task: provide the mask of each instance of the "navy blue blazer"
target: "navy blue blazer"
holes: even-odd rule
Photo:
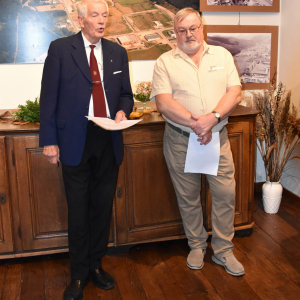
[[[60,161],[67,165],[74,166],[78,165],[82,157],[87,129],[87,118],[92,90],[92,81],[87,57],[81,32],[75,35],[53,41],[50,45],[44,67],[42,81],[40,100],[40,147],[48,145],[58,145],[60,150]],[[118,110],[123,110],[128,118],[132,110],[133,106],[133,97],[130,83],[127,53],[125,49],[117,44],[102,38],[104,82],[105,91],[111,117],[113,120]],[[112,131],[112,136],[116,160],[119,166],[122,161],[124,152],[122,135],[122,131]]]

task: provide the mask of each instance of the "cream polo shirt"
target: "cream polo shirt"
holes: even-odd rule
[[[158,58],[154,68],[154,74],[153,74],[151,98],[159,94],[172,94],[173,99],[177,101],[190,112],[199,116],[209,113],[215,108],[220,100],[226,92],[226,88],[240,84],[239,76],[234,63],[233,58],[229,51],[222,47],[209,45],[203,41],[204,45],[203,57],[199,69],[194,63],[187,54],[182,51],[177,47],[163,54]],[[213,127],[212,132],[220,131],[228,122],[228,117]],[[193,132],[191,128],[176,123],[163,116],[168,122],[178,127],[187,132]]]

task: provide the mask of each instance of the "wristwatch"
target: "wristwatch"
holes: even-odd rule
[[[218,121],[219,124],[221,120],[221,117],[219,113],[215,111],[212,111],[212,112],[217,119]]]

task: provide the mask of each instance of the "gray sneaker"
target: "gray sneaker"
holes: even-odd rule
[[[227,273],[234,276],[241,276],[245,274],[245,271],[243,265],[237,260],[233,254],[232,255],[225,257],[218,257],[214,255],[212,255],[212,260],[216,263],[224,267]]]
[[[198,248],[196,249],[192,249],[189,254],[187,258],[187,262],[186,263],[189,268],[193,270],[199,270],[203,268],[204,262],[203,261],[205,253],[205,250],[201,249],[202,248]]]

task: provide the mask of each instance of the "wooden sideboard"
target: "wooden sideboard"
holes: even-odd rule
[[[42,153],[42,148],[38,147],[39,135],[39,126],[35,124],[21,125],[14,125],[9,122],[0,124],[0,258],[5,258],[27,256],[68,251],[67,230],[67,208],[62,177],[61,166],[50,165]],[[163,155],[163,137],[165,122],[158,112],[143,116],[143,121],[132,127],[123,131],[125,152],[123,163],[120,167],[114,202],[110,231],[109,246],[118,246],[155,241],[181,238],[185,237],[173,187]],[[240,106],[231,115],[227,126],[235,164],[236,190],[236,202],[235,225],[236,232],[245,232],[250,233],[253,226],[253,218],[252,213],[254,186],[255,146],[255,118],[257,110]],[[211,231],[211,198],[206,178],[202,176],[201,198],[204,214],[204,223],[207,230]]]

